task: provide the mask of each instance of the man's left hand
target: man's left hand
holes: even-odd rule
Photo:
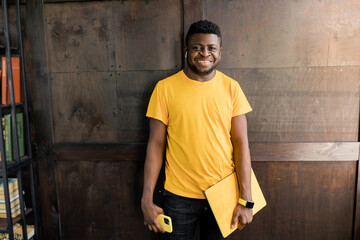
[[[244,226],[251,223],[253,218],[252,209],[246,208],[243,206],[239,204],[238,203],[234,211],[231,227],[232,229],[236,227],[238,222],[239,222],[238,229],[241,230],[242,230]]]

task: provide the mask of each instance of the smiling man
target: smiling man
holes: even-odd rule
[[[164,234],[164,239],[173,239],[182,240],[193,239],[198,225],[201,239],[212,240],[224,239],[221,234],[210,208],[205,198],[204,191],[227,176],[236,171],[240,183],[241,193],[239,203],[234,210],[232,226],[241,229],[252,221],[252,210],[246,202],[251,200],[250,177],[251,163],[248,143],[246,114],[252,110],[242,90],[237,82],[216,69],[221,58],[222,44],[222,39],[219,27],[215,24],[205,20],[192,23],[187,34],[185,51],[186,65],[185,69],[157,83],[150,100],[146,116],[150,118],[150,132],[144,168],[144,185],[141,205],[144,217],[144,224],[153,232],[164,232],[157,219],[158,214],[165,214],[172,218],[173,232]],[[153,203],[153,193],[163,162],[163,154],[166,145],[164,206],[161,208]]]

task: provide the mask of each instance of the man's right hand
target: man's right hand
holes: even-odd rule
[[[152,201],[142,201],[141,206],[144,217],[144,225],[147,226],[150,231],[159,232],[165,233],[163,232],[165,232],[160,225],[157,218],[159,214],[164,214],[163,209],[154,204]]]

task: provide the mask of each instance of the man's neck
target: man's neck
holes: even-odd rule
[[[184,72],[187,77],[193,80],[201,82],[205,82],[210,80],[214,77],[215,73],[215,69],[210,73],[206,75],[200,75],[193,72],[189,67],[185,67]]]

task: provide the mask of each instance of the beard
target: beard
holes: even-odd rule
[[[188,66],[191,70],[191,71],[198,75],[204,76],[209,74],[213,72],[217,66],[219,64],[217,63],[212,66],[212,67],[207,70],[205,70],[203,71],[198,68],[197,68],[195,64],[190,63],[188,57],[187,59],[186,57]]]

